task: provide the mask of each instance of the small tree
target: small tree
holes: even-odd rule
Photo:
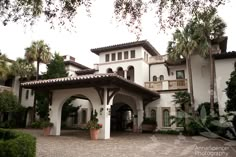
[[[48,79],[61,77],[65,77],[68,75],[65,69],[65,65],[62,57],[57,53],[55,53],[52,60],[50,62],[47,66],[47,72],[43,75],[43,79]],[[39,115],[41,119],[46,119],[48,118],[48,114],[49,110],[48,109],[48,105],[50,101],[49,97],[49,93],[47,92],[36,92],[36,111],[38,115]]]
[[[20,109],[20,106],[17,100],[17,98],[12,92],[6,91],[2,91],[4,92],[0,93],[0,120],[1,120],[3,115],[5,114],[8,115],[8,113],[19,111],[17,110]]]
[[[225,111],[228,112],[236,112],[236,61],[234,67],[235,68],[233,72],[231,74],[230,79],[226,82],[227,86],[226,90],[226,94],[228,98],[227,102],[226,103],[226,107]],[[236,130],[236,115],[234,115],[233,122],[234,129]]]

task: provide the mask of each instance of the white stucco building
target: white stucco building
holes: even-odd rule
[[[63,104],[69,97],[74,96],[78,98],[74,104],[81,105],[78,115],[78,119],[67,122],[82,128],[89,119],[91,110],[97,110],[99,122],[103,124],[99,137],[101,139],[106,139],[110,138],[110,131],[115,130],[128,130],[131,128],[136,132],[140,131],[144,115],[156,120],[158,129],[162,130],[171,129],[182,129],[175,124],[170,126],[170,115],[176,115],[180,112],[179,107],[173,103],[173,94],[178,91],[188,91],[188,72],[185,61],[174,63],[168,62],[167,55],[160,55],[156,49],[147,41],[141,41],[126,43],[91,49],[92,52],[99,56],[99,63],[96,64],[96,69],[91,69],[75,62],[73,57],[65,57],[70,77],[54,79],[26,82],[22,84],[26,91],[32,89],[34,90],[41,89],[47,90],[52,92],[52,102],[50,105],[50,119],[54,124],[51,134],[56,135],[60,135],[61,123],[61,111]],[[236,60],[236,52],[226,53],[226,38],[214,51],[213,57],[215,61],[215,102],[219,102],[219,108],[220,114],[224,114],[225,104],[227,97],[224,91],[226,87],[226,82],[234,68],[234,64]],[[195,102],[195,110],[202,103],[211,101],[209,92],[210,86],[210,64],[208,58],[203,58],[195,53],[191,58],[193,81],[193,86]],[[26,103],[26,100],[21,100]]]

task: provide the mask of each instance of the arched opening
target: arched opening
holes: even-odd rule
[[[164,80],[164,76],[162,75],[161,74],[159,78],[161,81]]]
[[[121,93],[117,93],[113,100],[113,105],[111,105],[111,126],[110,124],[111,134],[112,132],[121,131],[131,131],[135,132],[138,131],[137,123],[137,112],[136,103],[134,98],[128,95]]]
[[[119,67],[117,70],[117,74],[120,76],[124,77],[124,71],[122,67]]]
[[[87,123],[90,119],[90,115],[92,110],[92,105],[89,99],[86,97],[82,95],[75,95],[77,96],[72,96],[66,100],[62,107],[61,114],[61,129],[81,129],[85,128]]]
[[[115,103],[117,104],[113,104],[111,110],[111,131],[132,131],[133,129],[133,112],[132,108],[128,105],[124,103]]]
[[[157,81],[157,76],[154,75],[153,77],[153,81]]]
[[[113,73],[113,70],[110,68],[108,68],[107,71],[107,73]]]
[[[127,75],[127,79],[133,82],[134,82],[134,67],[133,66],[129,66],[128,68]]]

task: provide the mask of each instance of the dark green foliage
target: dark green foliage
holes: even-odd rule
[[[227,102],[226,103],[226,107],[225,111],[227,112],[236,111],[236,63],[235,61],[234,68],[235,68],[233,72],[231,74],[229,81],[226,82],[227,86],[226,90],[226,94],[228,98]],[[234,115],[234,117],[232,121],[235,131],[236,129],[236,115]]]
[[[189,112],[187,111],[188,107],[190,107],[191,102],[190,101],[190,94],[188,92],[184,91],[179,91],[181,92],[177,92],[171,97],[173,97],[173,101],[175,104],[179,104],[182,110],[186,112]]]
[[[64,65],[63,59],[59,54],[55,53],[52,60],[50,62],[47,66],[47,71],[44,75],[43,77],[44,79],[48,79],[60,77],[66,77],[67,75],[65,68],[65,63]],[[42,92],[36,91],[36,111],[38,115],[39,115],[41,119],[48,119],[49,108],[48,106],[50,101],[49,98],[49,93],[44,91],[45,92]]]
[[[209,116],[210,114],[210,103],[209,102],[205,102],[201,104],[200,104],[197,109],[198,114],[200,115],[200,114],[202,107],[204,107],[206,111],[206,115]],[[216,111],[214,111],[218,116],[219,114],[219,106],[217,102],[215,102],[214,105],[214,110]]]
[[[34,128],[41,128],[41,125],[42,121],[34,121],[36,122],[32,122],[31,127]]]
[[[226,109],[225,109],[227,112],[232,111],[236,111],[236,70],[234,70],[231,74],[229,81],[226,82],[227,86],[226,90],[226,94],[228,98],[226,105]]]
[[[62,57],[57,53],[55,53],[53,58],[49,64],[47,66],[47,71],[45,75],[44,76],[45,79],[49,79],[63,77],[67,77],[68,75],[66,71],[63,57]]]
[[[17,98],[12,92],[6,91],[2,91],[4,92],[0,93],[0,112],[13,112],[18,111],[18,110],[20,107],[19,102],[18,104]]]
[[[62,121],[66,121],[67,118],[72,114],[77,114],[78,109],[79,111],[80,106],[74,107],[73,104],[70,103],[77,98],[73,97],[71,97],[68,99],[67,100],[63,105],[62,112],[62,118],[61,116]]]
[[[48,117],[49,109],[48,104],[49,106],[49,100],[48,93],[46,92],[37,92],[35,93],[36,105],[36,111],[40,118],[41,119],[47,119]]]
[[[0,129],[0,156],[3,157],[35,157],[36,155],[36,138],[28,134],[11,130]]]

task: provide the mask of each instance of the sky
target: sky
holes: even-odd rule
[[[109,0],[96,0],[91,9],[91,17],[87,16],[84,8],[80,8],[75,24],[77,28],[73,28],[70,32],[60,28],[50,29],[50,25],[42,21],[37,22],[33,27],[24,27],[22,24],[12,23],[6,26],[0,26],[0,51],[8,56],[7,57],[14,60],[18,57],[24,57],[25,48],[30,46],[31,42],[37,40],[44,40],[50,47],[53,52],[58,52],[62,55],[70,55],[76,58],[76,61],[89,67],[93,68],[93,64],[98,63],[98,56],[92,53],[89,49],[122,43],[136,41],[136,37],[134,33],[129,32],[126,26],[120,23],[118,23],[112,18],[113,14],[113,1]],[[171,39],[172,31],[168,30],[165,33],[160,31],[153,21],[152,16],[144,16],[141,39],[145,39],[149,41],[161,54],[165,54],[168,41]],[[219,14],[227,24],[226,34],[228,37],[227,51],[231,51],[236,50],[236,45],[234,41],[236,41],[236,23],[234,15],[236,7],[236,1],[231,0],[230,2],[218,9]]]

